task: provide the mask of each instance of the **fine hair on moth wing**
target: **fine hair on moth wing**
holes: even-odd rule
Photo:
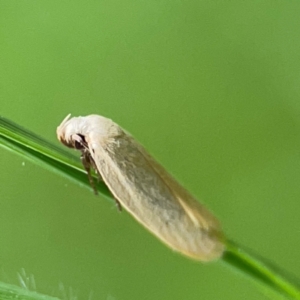
[[[119,209],[123,208],[127,211],[139,222],[169,247],[191,258],[202,261],[211,261],[221,257],[225,249],[225,239],[218,221],[209,210],[208,210],[185,189],[129,134],[118,125],[108,118],[98,115],[91,115],[83,117],[71,117],[70,113],[57,128],[57,136],[60,142],[66,146],[80,151],[83,165],[88,175],[88,179],[95,193],[97,193],[91,174],[91,169],[94,169],[99,177],[105,183],[115,199]]]

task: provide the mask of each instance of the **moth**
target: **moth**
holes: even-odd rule
[[[131,135],[110,119],[97,115],[91,115],[83,117],[71,117],[70,113],[57,128],[57,136],[60,142],[69,147],[81,151],[81,159],[93,187],[93,182],[90,172],[92,167],[104,182],[116,200],[120,208],[122,207],[126,210],[139,222],[169,247],[191,258],[202,261],[210,261],[219,258],[224,251],[225,245],[223,233],[217,219],[185,189],[134,139]]]

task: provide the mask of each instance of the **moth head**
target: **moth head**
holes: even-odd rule
[[[57,137],[60,142],[66,146],[70,148],[73,148],[77,150],[83,150],[87,148],[87,143],[86,143],[84,135],[78,133],[77,127],[77,123],[76,118],[74,118],[70,119],[71,115],[72,114],[68,114],[62,122],[57,128]]]

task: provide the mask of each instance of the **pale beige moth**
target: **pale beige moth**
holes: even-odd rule
[[[97,115],[91,115],[84,117],[76,117],[70,118],[69,114],[57,128],[57,137],[66,146],[80,150],[82,154],[81,158],[93,187],[90,169],[94,168],[97,173],[107,186],[120,207],[124,207],[132,216],[172,249],[200,261],[209,261],[219,258],[224,250],[224,238],[218,220],[186,190],[155,160],[149,154],[133,137],[110,119]]]

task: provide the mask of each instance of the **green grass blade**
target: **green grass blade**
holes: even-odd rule
[[[15,299],[24,300],[59,300],[59,298],[41,294],[37,292],[26,289],[16,286],[1,282],[0,283],[0,299],[3,300],[11,300]]]
[[[43,139],[35,134],[4,118],[0,117],[0,145],[9,150],[19,154],[46,168],[70,179],[78,184],[86,187],[91,190],[86,174],[81,165],[79,158],[76,157]],[[300,295],[299,280],[292,279],[286,272],[273,265],[265,259],[261,258],[233,242],[229,241],[223,259],[229,266],[251,279],[265,289],[283,296],[290,299],[300,299]],[[97,187],[100,193],[113,199],[107,188],[103,183],[99,183]]]
[[[79,158],[56,146],[39,136],[0,116],[0,145],[10,151],[12,151],[36,163],[73,181],[78,184],[91,190],[91,187],[88,181],[86,173],[82,166]],[[100,193],[111,198],[111,194],[103,182],[97,183],[97,188]]]
[[[289,299],[300,299],[300,286],[299,281],[293,276],[269,261],[267,259],[260,256],[252,251],[245,248],[232,241],[227,241],[227,249],[223,256],[223,261],[243,275],[245,275],[260,285],[263,289],[267,288],[282,295],[287,297]]]

